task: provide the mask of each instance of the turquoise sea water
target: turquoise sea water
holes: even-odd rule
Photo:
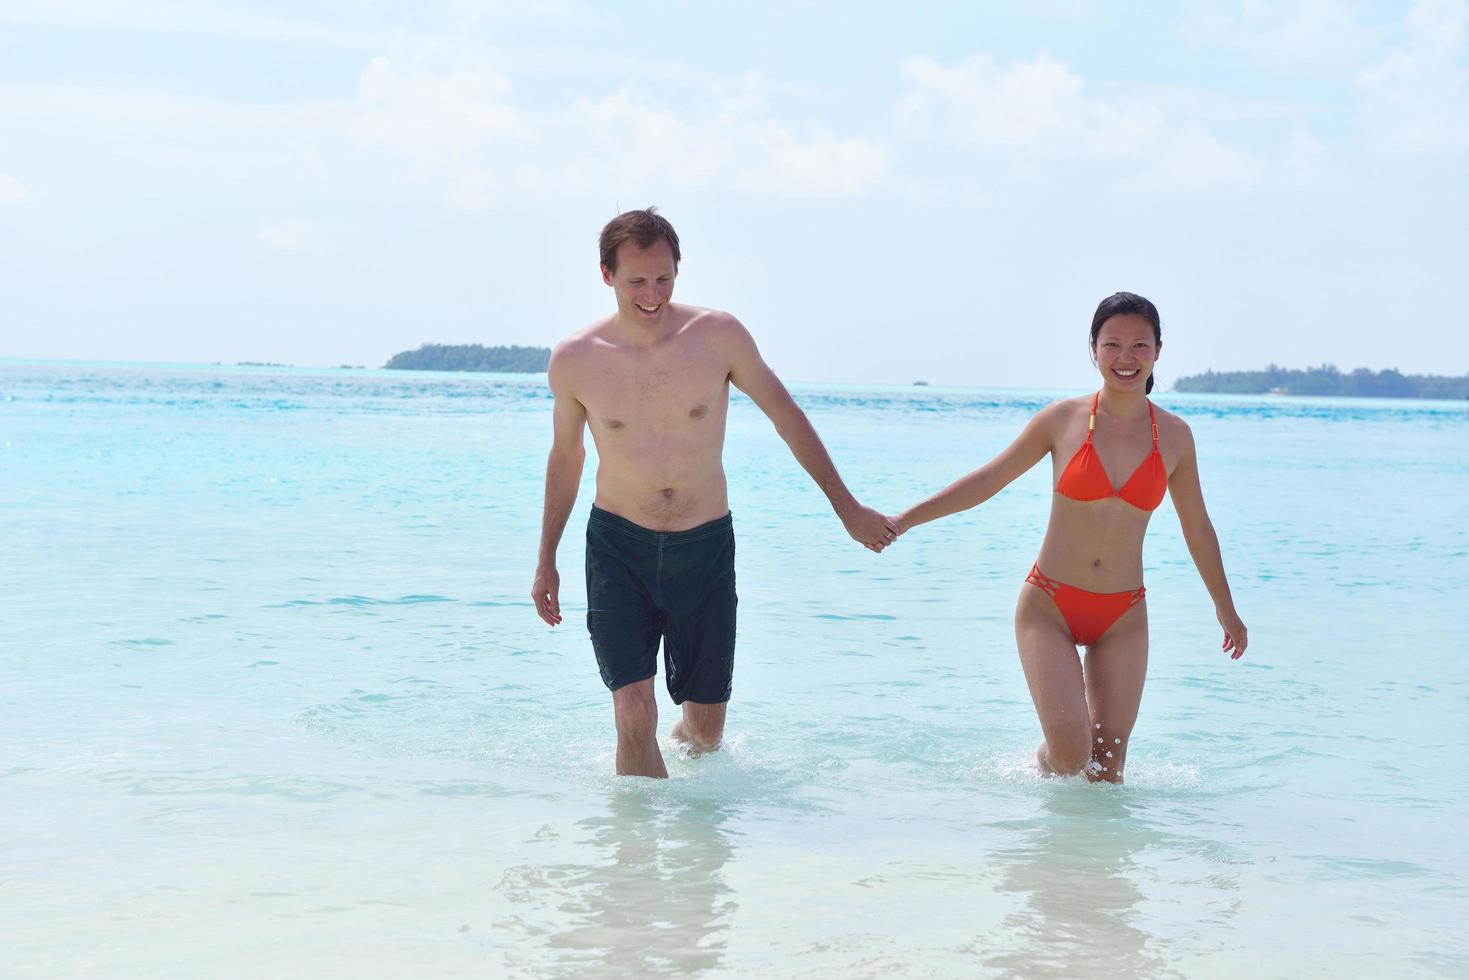
[[[1207,497],[1252,647],[1238,664],[1219,653],[1219,632],[1168,503],[1155,516],[1146,551],[1153,658],[1124,788],[1037,779],[1029,762],[1039,734],[1012,643],[1013,600],[1039,545],[1050,494],[1043,466],[981,509],[913,532],[880,557],[853,544],[760,414],[742,398],[731,409],[727,458],[739,551],[740,637],[727,751],[697,761],[670,755],[667,783],[613,778],[611,712],[585,636],[581,545],[595,456],[560,554],[566,624],[545,628],[529,603],[551,402],[541,377],[0,362],[0,944],[7,976],[984,976],[1461,975],[1469,974],[1466,721],[1469,642],[1469,405],[1161,395],[1194,426]],[[796,388],[851,486],[872,505],[894,511],[989,458],[1052,393],[950,388]]]

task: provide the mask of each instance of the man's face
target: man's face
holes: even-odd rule
[[[605,282],[614,289],[620,314],[631,321],[653,325],[661,320],[670,300],[676,275],[676,267],[671,247],[665,239],[659,238],[646,249],[640,249],[633,240],[624,241],[617,247],[617,270],[611,273],[604,264],[602,271]]]

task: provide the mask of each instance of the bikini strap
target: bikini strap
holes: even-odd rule
[[[1148,405],[1152,427],[1153,446],[1155,451],[1158,449],[1159,435],[1153,403],[1149,399]]]
[[[1091,443],[1095,426],[1096,409],[1097,409],[1100,390],[1094,396],[1089,422],[1088,432],[1084,443]]]

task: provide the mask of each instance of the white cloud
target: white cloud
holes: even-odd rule
[[[605,28],[608,17],[592,7],[567,0],[541,0],[530,4],[508,0],[441,0],[416,4],[317,4],[314,13],[272,13],[261,8],[271,6],[248,0],[127,0],[7,0],[0,8],[0,24],[91,30],[112,30],[288,42],[374,51],[401,45],[424,49],[465,49],[474,45],[475,36],[504,28],[506,24],[541,23],[558,29],[591,32]],[[293,5],[276,5],[285,11]]]
[[[1032,61],[1018,60],[1002,66],[987,54],[975,55],[950,68],[920,57],[906,60],[901,72],[916,84],[914,90],[898,103],[898,116],[914,134],[936,136],[976,148],[1004,151],[1021,158],[1084,156],[1130,156],[1157,143],[1164,130],[1164,116],[1156,106],[1138,99],[1094,97],[1087,92],[1084,80],[1065,65],[1041,54]]]
[[[443,180],[448,201],[463,208],[484,208],[507,193],[563,194],[653,181],[664,187],[715,186],[744,191],[810,197],[839,197],[866,194],[880,183],[888,171],[888,151],[870,141],[842,137],[823,127],[799,127],[770,116],[759,76],[688,87],[678,109],[660,104],[636,87],[533,111],[517,106],[509,79],[485,69],[442,72],[377,58],[363,74],[358,91],[358,118],[352,130],[365,142],[388,147],[401,156],[415,180]]]
[[[806,127],[804,136],[793,125],[768,117],[762,99],[740,92],[717,91],[707,110],[681,114],[647,105],[638,93],[622,92],[597,101],[579,103],[574,109],[567,134],[581,134],[580,147],[571,153],[586,159],[578,169],[600,171],[624,181],[652,175],[672,186],[720,185],[748,192],[797,197],[847,197],[864,195],[876,188],[888,173],[889,152],[871,141],[840,137],[823,127]]]
[[[4,174],[0,174],[0,206],[24,204],[30,200],[31,196],[27,187],[18,179]]]
[[[1147,104],[1169,119],[1187,118],[1208,124],[1265,124],[1303,120],[1321,109],[1318,104],[1292,100],[1283,92],[1273,88],[1261,97],[1242,96],[1234,92],[1166,84],[1134,82],[1122,85],[1112,84],[1108,89],[1114,99],[1121,102]]]
[[[1046,19],[1075,22],[1096,20],[1097,13],[1093,0],[1031,0],[1026,6],[1027,12],[1034,16]]]
[[[1420,0],[1407,16],[1405,40],[1379,64],[1364,72],[1357,83],[1362,96],[1362,120],[1370,140],[1379,148],[1397,151],[1457,150],[1469,147],[1469,64],[1466,60],[1466,29],[1469,25],[1469,4],[1463,0]]]
[[[1261,164],[1251,155],[1223,143],[1201,126],[1193,124],[1171,134],[1156,154],[1157,166],[1152,175],[1144,178],[1164,187],[1195,189],[1222,187],[1247,187],[1258,181],[1264,172]]]
[[[257,231],[256,238],[275,251],[284,253],[305,254],[314,254],[322,252],[324,248],[324,238],[320,227],[312,222],[297,219],[277,220],[263,219]]]
[[[659,181],[675,187],[691,187],[719,180],[731,151],[733,132],[718,127],[711,129],[681,118],[671,111],[648,105],[636,92],[615,93],[600,99],[577,101],[565,118],[548,123],[548,136],[560,144],[559,158],[568,174],[588,175],[594,183],[599,173],[620,182],[646,175],[656,175]]]
[[[375,194],[405,180],[425,187],[455,208],[485,209],[513,195],[557,196],[658,187],[714,187],[732,191],[802,197],[855,197],[879,189],[889,173],[889,151],[874,141],[776,117],[769,108],[768,87],[756,74],[691,83],[660,99],[633,86],[607,95],[525,108],[508,76],[484,66],[433,69],[409,58],[379,56],[366,64],[350,99],[260,104],[143,93],[97,87],[0,85],[0,129],[46,143],[62,143],[125,171],[170,173],[261,186],[276,182]],[[7,183],[6,199],[21,197],[23,190]]]
[[[345,145],[342,134],[347,117],[347,103],[313,102],[267,105],[135,92],[94,86],[0,85],[0,131],[15,139],[22,135],[36,144],[65,147],[68,158],[105,160],[119,172],[169,172],[230,180],[257,180],[269,177],[294,181],[315,176],[306,163],[312,156],[333,158],[335,179],[346,170],[339,151],[329,151],[330,144]]]
[[[426,161],[431,164],[436,156],[464,154],[490,142],[524,136],[524,126],[517,111],[507,104],[511,91],[509,79],[486,68],[476,68],[437,75],[430,72],[408,70],[387,57],[375,58],[359,78],[357,90],[360,113],[356,129],[364,139],[385,143],[410,151],[427,151]]]
[[[445,179],[445,195],[455,204],[470,208],[489,206],[504,184],[490,164],[491,155],[505,147],[527,142],[530,128],[520,112],[510,104],[511,86],[506,77],[481,66],[441,74],[404,65],[386,57],[374,58],[359,78],[353,134],[364,143],[389,147],[408,163],[410,176],[418,181]]]
[[[1325,147],[1310,133],[1298,130],[1291,135],[1284,150],[1281,168],[1283,176],[1288,183],[1298,187],[1313,187],[1322,185],[1327,175],[1327,153]]]
[[[989,55],[981,53],[950,68],[926,58],[912,58],[902,62],[901,73],[916,84],[916,89],[899,103],[899,117],[919,131],[943,130],[960,142],[978,146],[1029,148],[1070,140],[1085,126],[1086,104],[1083,94],[1084,82],[1064,65],[1042,54],[1033,61],[1017,61],[1002,67]]]
[[[242,38],[273,41],[289,41],[362,48],[377,47],[393,39],[394,31],[364,31],[347,29],[300,19],[274,16],[249,9],[233,10],[226,5],[193,3],[186,0],[130,0],[125,5],[107,0],[8,0],[0,10],[0,24],[10,24],[92,30],[120,30]]]
[[[823,197],[834,198],[862,196],[878,185],[888,174],[890,156],[885,148],[864,140],[839,138],[825,129],[817,128],[805,142],[783,124],[771,122],[749,128],[745,131],[754,151],[749,162],[735,174],[734,185],[748,191],[796,197]]]
[[[1041,164],[1061,165],[1086,159],[1111,158],[1130,166],[1121,183],[1132,189],[1242,187],[1257,181],[1265,170],[1249,151],[1226,144],[1197,119],[1173,120],[1155,103],[1135,95],[1094,96],[1088,92],[1084,79],[1065,65],[1042,54],[1030,61],[1020,60],[1003,65],[984,53],[949,67],[921,57],[904,61],[901,71],[915,86],[898,104],[898,117],[912,136],[954,143],[1008,160],[1014,172],[1034,175]]]
[[[1360,4],[1341,0],[1243,0],[1237,3],[1197,2],[1183,23],[1182,34],[1193,42],[1241,49],[1275,64],[1290,66],[1335,66],[1359,63],[1373,43],[1374,33],[1362,23]]]
[[[447,28],[457,33],[475,29],[503,27],[507,20],[543,21],[566,27],[577,27],[583,30],[605,29],[611,15],[591,5],[565,0],[542,0],[529,4],[516,0],[439,0],[431,5],[424,5],[439,15]]]

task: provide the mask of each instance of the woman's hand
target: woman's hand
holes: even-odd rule
[[[1224,631],[1222,650],[1226,652],[1232,651],[1231,660],[1238,660],[1244,653],[1248,644],[1247,628],[1233,608],[1215,610],[1218,620]]]

